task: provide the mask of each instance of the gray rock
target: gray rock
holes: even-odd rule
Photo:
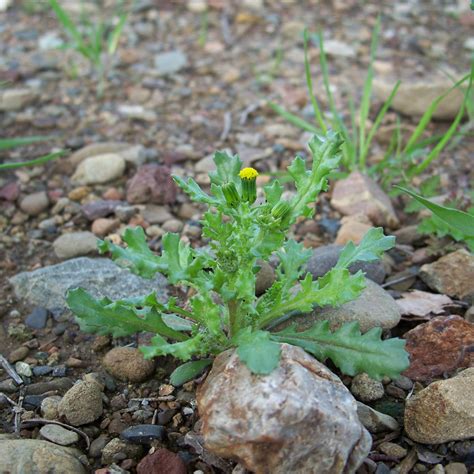
[[[403,80],[391,105],[392,108],[408,116],[421,116],[428,108],[434,100],[449,90],[458,79],[454,80],[448,77],[441,76],[435,77],[430,77],[417,81],[413,81],[409,79]],[[453,90],[442,100],[433,114],[433,117],[437,119],[454,119],[460,108],[463,100],[463,94],[462,90]],[[395,81],[391,81],[386,78],[374,78],[373,84],[374,92],[380,100],[385,101],[389,96],[393,88]]]
[[[79,460],[82,453],[76,449],[63,447],[43,440],[25,439],[13,439],[8,435],[0,434],[0,455],[2,472],[13,474],[86,474],[86,470]]]
[[[21,361],[20,361],[15,364],[15,370],[19,376],[30,377],[33,375],[30,365],[28,363]]]
[[[121,177],[125,173],[126,164],[125,160],[121,155],[112,153],[106,153],[106,154],[94,156],[86,159],[80,163],[71,179],[78,184],[100,184],[109,182]]]
[[[197,395],[198,408],[202,418],[202,432],[207,449],[218,456],[234,458],[251,471],[278,474],[288,473],[299,474],[306,473],[331,474],[355,472],[370,450],[371,437],[358,420],[355,400],[337,376],[298,347],[282,344],[281,365],[267,376],[254,376],[231,349],[216,357],[212,370],[203,385],[199,387]]]
[[[81,231],[77,232],[74,232],[63,234],[54,241],[53,245],[54,251],[57,257],[64,260],[97,252],[97,237],[92,232],[86,231]]]
[[[314,279],[316,279],[324,275],[336,265],[343,246],[332,244],[319,247],[313,250],[313,253],[307,264],[307,270],[312,274]],[[379,259],[378,261],[369,263],[367,262],[357,262],[349,267],[350,272],[353,274],[360,270],[365,271],[366,277],[379,284],[383,283],[387,274],[382,263]]]
[[[173,74],[178,72],[182,69],[187,66],[187,57],[181,50],[176,50],[163,53],[157,54],[154,59],[155,67],[157,74],[162,75],[168,75]]]
[[[90,423],[98,419],[102,414],[103,409],[102,404],[102,392],[99,385],[93,382],[85,382],[81,381],[68,390],[62,399],[58,406],[58,411],[60,416],[64,416],[71,425],[75,426],[79,426]]]
[[[278,325],[273,329],[278,331],[283,329],[292,323],[296,323],[298,330],[304,330],[309,329],[315,322],[323,320],[328,320],[332,330],[336,329],[346,322],[359,321],[361,332],[364,333],[375,327],[380,327],[384,329],[390,329],[396,326],[399,322],[401,317],[401,313],[400,309],[391,295],[373,281],[366,279],[366,287],[358,298],[343,305],[337,308],[327,307],[317,307],[310,313],[304,315],[293,317]]]
[[[105,446],[102,452],[102,456],[101,460],[103,464],[109,464],[123,460],[127,458],[138,459],[140,458],[143,452],[142,446],[128,443],[118,438],[114,438]]]
[[[116,265],[110,260],[102,258],[93,259],[82,257],[64,262],[59,264],[38,269],[31,272],[23,272],[12,277],[10,281],[18,298],[26,300],[30,304],[44,307],[51,311],[65,309],[65,297],[67,290],[78,287],[83,288],[97,298],[108,297],[112,299],[118,299],[147,294],[156,290],[159,298],[164,299],[166,295],[166,279],[160,274],[150,280],[144,279]]]
[[[79,436],[76,432],[66,429],[61,426],[54,424],[49,424],[43,426],[40,430],[41,436],[47,440],[59,445],[64,446],[68,446],[75,443],[79,441]]]
[[[357,412],[360,420],[366,429],[372,433],[378,433],[388,431],[394,431],[398,430],[399,426],[398,422],[392,417],[383,413],[377,411],[361,402],[357,402]]]
[[[23,198],[20,203],[20,207],[22,211],[31,216],[35,216],[39,214],[47,209],[49,205],[49,199],[46,192],[40,191],[28,195]]]

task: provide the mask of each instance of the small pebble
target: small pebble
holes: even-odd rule
[[[354,396],[358,399],[364,402],[368,402],[378,400],[384,396],[384,388],[382,383],[378,381],[371,379],[366,373],[362,373],[357,375],[353,378],[352,383],[350,389]]]
[[[25,196],[20,203],[20,209],[25,213],[31,216],[35,216],[39,214],[47,209],[49,205],[49,200],[46,192],[42,191]]]
[[[27,356],[29,352],[28,348],[24,346],[21,346],[16,349],[15,349],[10,353],[9,360],[11,363],[15,363],[22,360]]]
[[[20,361],[15,364],[15,369],[18,374],[19,375],[27,377],[31,377],[33,374],[31,368],[27,363]]]
[[[142,382],[151,376],[154,372],[155,366],[154,361],[144,359],[143,355],[138,349],[127,347],[118,347],[109,351],[104,358],[102,363],[107,372],[119,380],[134,382]]]
[[[43,418],[50,420],[55,420],[59,418],[58,407],[62,397],[58,396],[49,396],[51,397],[44,398],[41,403],[41,413]]]
[[[388,456],[395,457],[393,458],[399,459],[404,458],[407,454],[407,450],[401,446],[391,442],[384,442],[379,445],[379,449],[380,451]]]

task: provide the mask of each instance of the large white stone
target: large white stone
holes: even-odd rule
[[[371,438],[358,419],[356,401],[337,376],[300,348],[282,343],[281,363],[270,375],[260,376],[252,374],[232,349],[218,356],[208,377],[197,393],[198,408],[202,421],[202,432],[207,449],[219,456],[238,460],[248,469],[258,474],[268,473],[277,474],[347,474],[355,472],[370,450]]]

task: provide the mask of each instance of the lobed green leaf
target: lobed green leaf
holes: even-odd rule
[[[187,339],[186,335],[171,328],[164,322],[161,314],[152,308],[148,308],[140,310],[133,304],[126,301],[119,301],[113,302],[106,298],[99,300],[94,298],[84,290],[79,288],[68,291],[66,299],[68,306],[75,315],[76,320],[83,331],[96,333],[100,335],[105,335],[109,334],[115,337],[121,337],[141,332],[149,332],[159,334],[179,341],[183,341]]]
[[[339,257],[336,268],[347,268],[354,262],[359,261],[372,262],[379,259],[383,254],[386,251],[392,248],[395,243],[395,236],[384,236],[383,229],[379,227],[380,228],[371,228],[364,236],[361,242],[357,246],[351,241],[346,244]]]
[[[395,379],[399,377],[400,373],[407,369],[409,365],[408,353],[404,349],[405,341],[397,338],[381,340],[382,328],[374,328],[364,334],[360,332],[358,322],[347,323],[334,332],[330,332],[328,321],[317,322],[311,329],[298,332],[294,325],[290,326],[279,332],[271,335],[271,339],[280,343],[284,342],[301,347],[321,361],[329,358],[343,373],[353,376],[359,373],[365,372],[372,378],[379,380],[386,376]]]

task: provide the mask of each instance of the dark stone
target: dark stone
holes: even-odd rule
[[[323,217],[319,220],[317,222],[318,226],[320,227],[322,231],[332,237],[336,236],[338,231],[341,226],[340,220]]]
[[[53,368],[52,375],[54,377],[65,377],[67,372],[67,368],[64,366],[58,366]]]
[[[391,470],[387,465],[383,463],[379,463],[375,472],[375,474],[390,474],[391,472]]]
[[[54,335],[60,336],[61,335],[65,332],[68,326],[68,323],[66,322],[61,322],[54,326],[52,331]]]
[[[110,440],[110,438],[106,436],[102,435],[92,441],[90,446],[89,449],[89,453],[90,457],[94,458],[98,458],[101,456],[103,449],[108,443]]]
[[[37,366],[32,368],[33,375],[36,376],[43,376],[48,374],[52,372],[53,370],[54,369],[50,366],[44,365],[42,366]]]
[[[91,221],[101,217],[105,217],[114,214],[115,210],[118,206],[122,206],[127,203],[116,200],[98,200],[83,205],[81,208],[82,212],[87,219]]]
[[[158,413],[158,423],[161,425],[165,425],[171,421],[173,417],[177,412],[173,409],[168,409]]]
[[[43,329],[46,325],[47,320],[48,316],[48,312],[45,308],[41,307],[35,307],[31,313],[27,316],[25,320],[25,324],[29,327],[35,329]]]
[[[331,245],[322,246],[313,250],[313,253],[307,264],[307,269],[313,276],[316,279],[324,275],[335,266],[343,247],[338,245],[333,244]],[[349,269],[351,273],[355,273],[360,270],[366,273],[366,277],[379,284],[381,284],[385,280],[386,274],[384,267],[380,260],[372,263],[362,262],[357,262],[350,266]]]
[[[158,425],[146,424],[142,424],[129,427],[121,432],[121,438],[127,441],[138,444],[150,444],[154,440],[162,440],[166,433],[165,427]]]
[[[29,409],[33,409],[38,408],[40,407],[42,402],[46,397],[46,395],[28,395],[26,396],[25,396],[23,404],[24,408]]]
[[[73,386],[73,382],[70,378],[62,377],[63,378],[54,379],[50,381],[46,382],[41,382],[29,385],[25,388],[28,394],[33,395],[43,394],[50,391],[56,391],[65,392]]]

